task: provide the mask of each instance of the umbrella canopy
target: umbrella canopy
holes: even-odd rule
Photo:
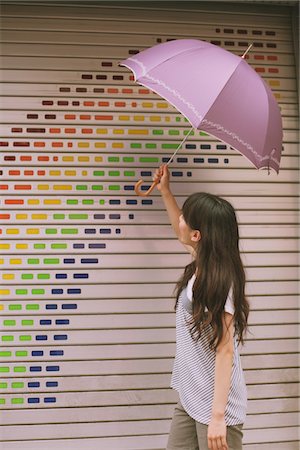
[[[282,122],[279,108],[271,90],[261,77],[248,64],[244,59],[210,43],[192,39],[182,39],[159,44],[121,62],[120,65],[128,67],[134,73],[135,81],[160,95],[167,100],[185,116],[194,128],[198,128],[212,135],[228,144],[248,158],[258,168],[271,168],[278,172],[280,163],[282,144]]]

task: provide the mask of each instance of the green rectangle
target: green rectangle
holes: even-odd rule
[[[50,275],[48,274],[38,274],[37,277],[38,279],[42,279],[46,280],[50,279]]]
[[[16,289],[15,293],[17,294],[15,295],[26,295],[28,294],[28,290],[26,289]]]
[[[23,279],[33,279],[34,278],[33,274],[22,274],[21,277]]]
[[[105,174],[105,172],[103,171],[94,171],[93,174],[95,176],[104,176]]]
[[[63,234],[78,234],[78,229],[62,229],[61,232]]]
[[[132,177],[130,176],[135,176],[135,171],[124,171],[124,176],[129,176]]]
[[[78,200],[76,199],[72,200],[74,199],[70,199],[65,202],[69,205],[77,205],[78,204]]]
[[[86,185],[76,185],[76,190],[88,190],[88,186]]]
[[[139,161],[143,163],[157,163],[159,162],[159,158],[155,157],[143,157],[139,158]]]
[[[4,382],[1,382],[0,385],[0,389],[6,389],[8,387],[8,383]]]
[[[69,219],[74,220],[84,220],[88,219],[88,214],[69,214]]]
[[[92,190],[103,190],[103,185],[92,185]]]
[[[14,320],[4,320],[3,323],[4,326],[14,326],[16,325],[16,321]]]
[[[34,248],[37,249],[45,249],[46,247],[46,245],[45,244],[37,243],[39,244],[34,244]]]
[[[82,204],[87,205],[93,205],[94,204],[94,200],[93,200],[86,199],[82,201]]]
[[[22,404],[24,403],[24,399],[22,398],[14,398],[12,399],[11,400],[11,404]]]
[[[44,260],[43,258],[43,263],[46,264],[59,264],[60,261],[59,258],[45,258]]]
[[[0,398],[0,404],[2,404],[2,405],[6,403],[6,400],[2,398]]]
[[[31,341],[32,339],[33,338],[29,335],[21,335],[19,339],[21,341]]]
[[[109,171],[109,176],[120,176],[120,171]]]
[[[22,382],[12,382],[11,386],[13,387],[11,388],[17,389],[24,388],[24,385],[26,385]]]
[[[119,185],[109,185],[109,190],[119,191],[121,189]]]
[[[125,162],[129,163],[134,162],[135,158],[134,160],[134,157],[123,157],[123,162]]]
[[[37,304],[27,304],[26,306],[26,310],[39,310],[40,308],[41,307]]]
[[[18,304],[10,304],[8,309],[11,311],[18,310],[22,310],[22,305]]]
[[[177,149],[178,145],[179,144],[162,144],[162,149]]]
[[[14,341],[14,336],[10,335],[5,335],[1,337],[1,339],[3,342]]]
[[[47,234],[57,234],[58,232],[58,230],[53,228],[49,229],[46,229],[45,232]]]
[[[22,373],[26,372],[26,367],[24,366],[17,366],[13,368],[13,371],[16,373]]]
[[[23,320],[21,322],[23,327],[24,326],[32,326],[34,325],[34,321],[32,320]]]
[[[9,371],[9,367],[3,366],[1,367],[0,368],[0,373],[9,373],[10,369]]]
[[[145,146],[145,148],[150,149],[155,149],[157,148],[157,144],[151,143],[147,143]]]
[[[43,295],[45,294],[45,290],[43,289],[32,289],[31,292],[33,295]]]
[[[168,133],[170,135],[179,135],[180,134],[179,130],[169,130]]]
[[[15,354],[17,357],[21,357],[25,356],[26,357],[28,356],[28,352],[26,351],[16,351]]]
[[[55,244],[51,244],[51,248],[54,249],[67,249],[67,244],[57,243]]]
[[[164,131],[162,130],[153,130],[152,133],[154,135],[163,135],[164,133]]]
[[[108,162],[119,162],[120,160],[120,158],[118,157],[108,157]]]
[[[10,351],[0,351],[0,357],[10,357],[12,356],[12,352]]]
[[[60,220],[64,220],[65,218],[65,214],[55,214],[53,215],[54,219]]]
[[[131,148],[139,149],[143,147],[142,146],[140,143],[131,143],[130,145],[130,149]]]
[[[32,264],[36,265],[34,264],[39,264],[40,262],[40,260],[36,258],[35,259],[31,258],[27,260],[28,264]]]

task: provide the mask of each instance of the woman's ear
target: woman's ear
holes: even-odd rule
[[[191,240],[194,242],[199,242],[201,239],[201,234],[199,230],[193,230],[192,233]]]

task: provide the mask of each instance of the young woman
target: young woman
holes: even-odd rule
[[[203,193],[197,193],[189,196],[180,210],[170,190],[168,166],[163,165],[155,173],[154,180],[160,182],[157,186],[160,191],[173,228],[177,236],[191,254],[193,259],[187,267],[177,285],[176,318],[176,353],[171,385],[179,394],[179,402],[175,409],[168,442],[167,450],[238,450],[242,449],[242,428],[246,414],[247,393],[238,351],[238,343],[243,341],[243,336],[247,326],[249,306],[244,294],[245,276],[239,252],[239,235],[235,212],[230,203],[214,195]]]

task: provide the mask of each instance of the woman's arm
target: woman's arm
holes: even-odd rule
[[[211,420],[208,427],[208,447],[212,450],[227,450],[226,434],[225,411],[227,403],[231,380],[233,359],[234,335],[233,316],[225,311],[223,318],[223,336],[221,341],[216,350],[215,373],[214,395],[213,399]]]
[[[157,186],[158,190],[160,191],[168,214],[170,222],[175,233],[179,240],[180,239],[179,226],[179,219],[181,215],[181,211],[170,189],[169,182],[169,171],[167,165],[163,165],[158,169],[157,169],[153,178],[154,181],[161,180]],[[188,245],[184,244],[185,248],[192,254],[194,253],[194,249]]]

